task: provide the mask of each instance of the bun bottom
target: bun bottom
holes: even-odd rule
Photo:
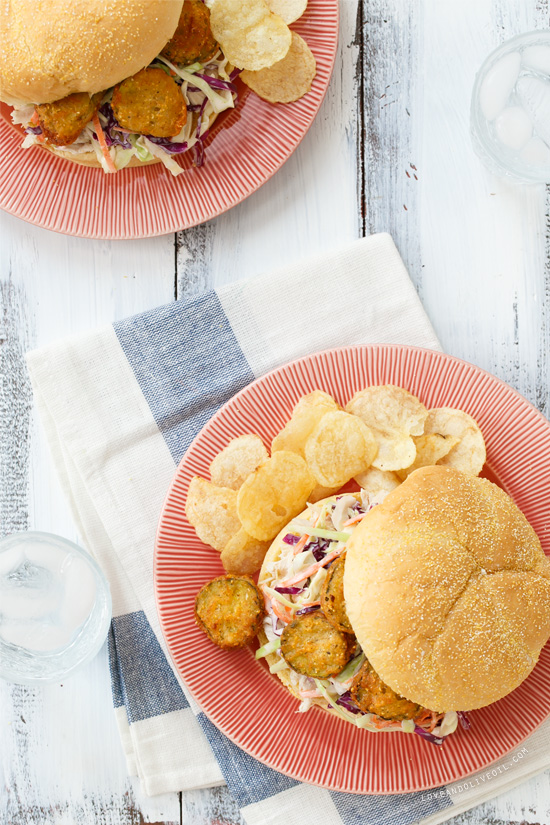
[[[42,144],[36,144],[42,149],[52,153],[57,156],[72,163],[84,166],[102,169],[101,164],[97,158],[95,152],[88,152],[76,154],[59,148]],[[161,163],[161,160],[157,158],[147,161],[142,162],[138,158],[134,156],[125,168],[133,168],[146,166]]]

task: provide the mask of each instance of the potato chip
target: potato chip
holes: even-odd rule
[[[291,418],[280,433],[272,441],[272,453],[282,450],[294,452],[303,457],[307,439],[324,414],[331,411],[337,411],[339,407],[335,400],[329,395],[320,390],[316,390],[302,397],[294,408]]]
[[[242,527],[237,534],[231,538],[221,553],[221,560],[226,572],[241,575],[252,575],[259,570],[261,566],[266,553],[270,545],[270,541],[261,541],[251,537]]]
[[[316,485],[310,494],[308,498],[308,502],[313,503],[332,496],[336,494],[342,485],[338,485],[337,487],[327,487],[320,485]]]
[[[221,552],[232,537],[239,531],[241,526],[237,513],[237,494],[234,490],[224,487],[220,487],[199,477],[194,477],[189,486],[185,510],[187,518],[196,531],[200,540]]]
[[[395,489],[400,485],[401,481],[396,473],[388,471],[382,471],[374,467],[370,467],[369,469],[354,476],[354,479],[361,488],[374,495],[383,490],[389,492]]]
[[[212,32],[228,61],[238,68],[256,71],[271,66],[284,58],[291,46],[291,33],[285,22],[277,15],[272,13],[264,0],[216,0],[211,8],[210,20]]]
[[[290,24],[294,22],[300,18],[304,12],[307,6],[307,0],[267,0],[267,4],[271,11],[281,17],[285,23]]]
[[[436,463],[445,466],[450,466],[465,473],[477,476],[481,471],[486,459],[486,450],[483,436],[479,427],[473,418],[463,411],[449,408],[430,409],[425,425],[425,433],[436,433],[457,438],[459,442],[442,458]]]
[[[413,463],[407,468],[401,470],[397,470],[396,473],[402,481],[411,473],[418,468],[428,466],[433,466],[441,459],[448,454],[451,449],[461,440],[452,436],[445,436],[438,433],[429,433],[424,435],[415,437],[414,440],[416,447],[416,457]]]
[[[303,510],[310,494],[315,486],[315,479],[308,468],[304,459],[294,453],[286,451],[280,451],[275,453],[246,479],[237,494],[237,512],[243,527],[249,535],[263,541],[271,540],[289,521]]]
[[[408,391],[393,385],[383,385],[370,387],[356,393],[346,407],[347,411],[360,417],[373,432],[378,443],[378,453],[372,464],[375,468],[386,471],[395,471],[410,466],[416,458],[416,447],[411,436],[423,435],[424,425],[428,412],[422,403]]]
[[[377,442],[373,434],[360,418],[343,411],[327,412],[321,419],[306,442],[305,449],[306,461],[318,484],[328,487],[341,487],[355,475],[370,466],[377,452]]]
[[[211,479],[213,483],[224,487],[228,487],[234,490],[238,490],[246,478],[262,463],[270,456],[259,436],[252,434],[246,434],[233,439],[229,443],[214,459],[210,466]]]
[[[316,61],[307,43],[296,33],[292,31],[292,41],[286,56],[273,65],[257,71],[243,71],[240,76],[241,80],[263,99],[271,103],[289,103],[297,100],[306,94],[310,89],[316,73]]]

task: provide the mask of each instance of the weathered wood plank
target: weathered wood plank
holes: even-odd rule
[[[143,243],[101,243],[68,238],[34,228],[2,213],[0,223],[0,531],[4,533],[31,528],[57,533],[79,541],[66,503],[60,491],[40,428],[31,419],[31,396],[23,360],[25,350],[58,337],[93,327],[172,299],[174,286],[173,238],[154,239]],[[177,794],[151,800],[142,795],[137,782],[129,780],[112,709],[106,650],[64,684],[32,689],[0,682],[1,745],[0,756],[4,780],[0,786],[0,821],[15,825],[137,825],[146,822],[180,824],[180,802]]]

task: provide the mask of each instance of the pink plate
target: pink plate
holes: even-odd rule
[[[201,169],[193,168],[189,153],[181,159],[186,173],[175,178],[160,164],[134,169],[126,169],[116,175],[105,175],[102,170],[77,165],[56,157],[40,147],[21,150],[22,133],[11,124],[8,107],[0,103],[0,208],[36,225],[66,234],[90,238],[133,239],[165,234],[194,226],[219,215],[245,199],[270,178],[291,155],[311,125],[326,92],[335,58],[338,32],[338,0],[309,0],[306,13],[291,27],[307,41],[317,61],[317,74],[310,92],[296,103],[273,105],[262,100],[240,83],[238,106],[218,119],[206,144],[206,163]]]
[[[438,352],[400,346],[381,345],[328,351],[290,363],[255,381],[229,401],[203,428],[183,458],[167,496],[158,529],[155,558],[155,586],[161,625],[175,666],[210,720],[232,741],[265,764],[296,779],[340,791],[373,794],[403,793],[448,784],[484,767],[517,746],[550,713],[550,645],[546,646],[533,673],[516,691],[493,705],[471,713],[471,731],[460,729],[440,748],[410,734],[369,734],[317,708],[303,714],[296,713],[297,702],[264,665],[255,661],[252,650],[224,651],[214,646],[193,622],[194,595],[207,580],[224,573],[217,553],[201,543],[184,516],[186,491],[193,475],[209,477],[209,463],[233,436],[256,431],[268,445],[287,419],[298,397],[316,388],[324,389],[343,405],[359,388],[392,382],[417,394],[427,407],[451,406],[467,411],[479,422],[487,443],[487,473],[512,496],[537,531],[545,552],[550,556],[550,423],[518,393],[493,376],[472,365]],[[522,708],[512,724],[508,722],[516,708]]]

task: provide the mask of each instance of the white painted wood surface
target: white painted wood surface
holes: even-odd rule
[[[474,74],[486,54],[502,40],[517,32],[550,25],[547,0],[343,0],[340,48],[332,84],[317,120],[294,156],[259,192],[226,215],[180,235],[134,242],[93,242],[56,235],[25,224],[5,214],[0,214],[0,532],[37,527],[78,540],[32,409],[22,364],[23,350],[82,329],[87,329],[230,280],[254,275],[368,232],[391,231],[446,350],[490,370],[517,388],[548,416],[550,409],[550,188],[512,186],[486,172],[471,150],[468,133],[469,97]],[[194,825],[239,822],[223,788],[147,800],[126,774],[111,707],[106,655],[104,651],[80,673],[58,686],[32,690],[0,682],[0,752],[4,780],[0,789],[0,822],[15,825],[136,825],[143,822]],[[452,821],[456,824],[550,823],[549,774],[545,774]]]

